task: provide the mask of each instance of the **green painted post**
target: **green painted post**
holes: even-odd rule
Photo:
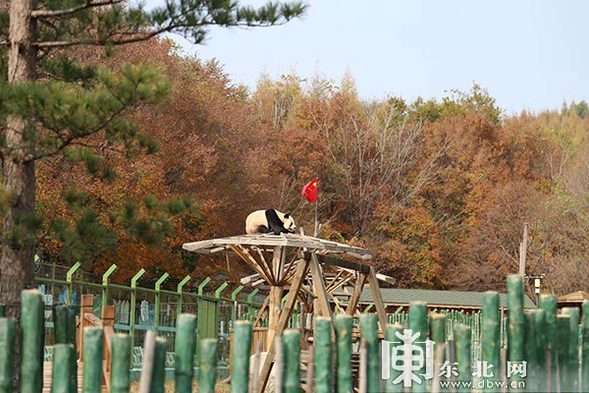
[[[352,317],[346,314],[340,314],[335,317],[335,326],[337,349],[337,372],[336,393],[353,393],[352,374],[351,364],[352,348],[352,337],[353,321]]]
[[[165,393],[165,367],[166,351],[167,343],[165,339],[160,337],[156,337],[155,342],[155,346],[153,362],[152,378],[150,386],[150,393]]]
[[[136,286],[139,279],[146,271],[142,268],[131,280],[131,289],[132,289],[131,293],[130,316],[130,320],[131,342],[131,349],[133,352],[134,344],[135,331],[136,319]]]
[[[401,370],[396,370],[392,368],[392,365],[390,365],[389,374],[390,377],[385,381],[385,392],[392,393],[401,393],[404,391],[402,379],[396,382],[398,383],[394,383],[402,374]],[[397,335],[397,333],[402,336],[404,328],[401,324],[398,323],[390,325],[387,325],[386,336],[386,340],[394,345],[401,345],[401,339]],[[386,348],[382,351],[387,355],[388,359],[391,359],[392,352],[390,348]],[[383,347],[385,345],[383,342]]]
[[[249,384],[250,355],[252,342],[252,323],[248,321],[235,321],[234,338],[232,356],[231,383],[231,393],[247,393]]]
[[[182,305],[183,297],[182,293],[183,287],[191,278],[191,276],[187,275],[177,286],[178,299],[177,306],[177,318],[178,316],[178,319],[182,312]]]
[[[215,297],[217,300],[215,303],[215,310],[214,315],[215,319],[214,323],[215,329],[215,337],[219,338],[218,337],[218,334],[219,330],[221,313],[220,310],[220,304],[219,300],[223,291],[229,284],[225,282],[215,290]]]
[[[175,342],[175,392],[191,392],[192,388],[194,373],[194,369],[193,365],[196,346],[196,338],[195,334],[196,328],[196,316],[191,314],[181,314],[177,321],[177,326]]]
[[[234,325],[237,319],[237,309],[238,305],[237,298],[238,293],[242,291],[245,287],[243,285],[239,285],[233,292],[232,291],[231,298],[233,302],[232,307],[232,318],[231,320]],[[229,327],[233,329],[233,326]]]
[[[549,391],[556,391],[557,382],[556,373],[556,329],[557,307],[557,300],[556,296],[542,294],[540,297],[540,308],[545,311],[546,319],[546,340],[548,348],[547,359],[546,361],[550,364],[550,371],[547,375],[551,382],[551,385]]]
[[[68,322],[69,324],[68,310],[67,306],[63,305],[58,305],[54,307],[54,319],[55,341],[56,344],[64,344],[68,342]]]
[[[199,393],[215,393],[215,387],[217,370],[217,340],[213,339],[203,339],[200,343],[201,352],[200,353],[201,357],[199,377]]]
[[[64,343],[54,345],[52,378],[51,391],[53,393],[71,393],[70,388],[70,381],[75,372],[72,367],[72,361],[76,356],[73,345]]]
[[[0,318],[0,393],[12,393],[14,386],[14,352],[15,346],[14,346],[16,334],[16,320],[12,318]]]
[[[562,314],[570,316],[570,339],[568,347],[569,347],[569,386],[571,390],[576,392],[579,391],[579,368],[580,364],[579,359],[579,340],[580,328],[579,323],[580,317],[579,313],[580,309],[576,307],[568,308],[568,307],[561,310]]]
[[[583,303],[583,313],[582,328],[582,368],[581,391],[589,391],[589,301],[585,300]]]
[[[439,354],[440,351],[444,351],[444,346],[446,339],[446,314],[440,314],[436,313],[430,315],[431,332],[431,340],[435,342],[434,357],[434,363],[435,365],[440,355]],[[442,362],[440,365],[440,367],[444,364],[444,356],[442,355]]]
[[[501,322],[499,310],[499,294],[494,291],[489,291],[484,294],[482,312],[482,320],[481,339],[482,343],[481,354],[481,360],[489,365],[489,370],[493,375],[493,380],[499,379],[501,374],[499,369],[500,361],[500,332]]]
[[[523,303],[523,283],[522,276],[516,275],[511,275],[507,278],[508,310],[508,353],[507,360],[513,363],[520,363],[525,360],[525,321]],[[519,375],[510,377],[512,381],[519,381],[523,379]]]
[[[212,278],[208,277],[199,285],[198,290],[198,295],[201,296],[203,295],[203,291],[205,286],[212,280],[210,279]]]
[[[315,357],[314,361],[315,373],[315,393],[331,393],[333,385],[333,355],[331,318],[327,317],[317,317],[315,323],[316,323],[315,330]]]
[[[198,324],[196,341],[197,343],[197,366],[200,367],[200,357],[201,359],[200,353],[201,333],[201,329],[203,318],[204,320],[203,313],[203,299],[202,299],[204,288],[212,279],[208,276],[198,287],[198,299],[197,320]]]
[[[538,391],[538,378],[539,376],[537,372],[538,365],[537,342],[537,336],[536,319],[532,311],[527,311],[524,313],[525,323],[525,342],[524,346],[525,350],[524,358],[527,362],[526,389],[532,391]]]
[[[44,344],[43,340],[44,322],[44,307],[41,293],[36,290],[24,290],[21,295],[21,323],[22,327],[21,366],[21,393],[36,393],[41,392],[42,388],[43,368],[43,350]]]
[[[301,393],[300,380],[300,353],[301,349],[300,332],[295,329],[288,329],[284,331],[282,338],[283,342],[284,363],[283,380],[283,386],[282,393]]]
[[[0,304],[0,318],[6,317],[6,306],[4,304]]]
[[[470,392],[470,389],[463,387],[468,385],[472,381],[471,358],[471,328],[468,326],[461,323],[454,325],[454,335],[455,345],[456,361],[458,364],[458,374],[457,381],[462,383],[462,389],[458,389],[458,392]]]
[[[380,367],[381,361],[379,351],[377,316],[376,314],[365,314],[360,316],[360,320],[361,338],[366,340],[367,358],[367,392],[372,393],[378,393],[382,391],[380,384],[381,380],[381,371]]]
[[[72,285],[73,287],[73,276],[76,272],[81,266],[81,262],[76,262],[68,271],[66,275],[67,289],[67,300],[68,304],[72,303],[73,290]]]
[[[103,343],[104,337],[102,328],[92,327],[85,327],[83,334],[83,371],[84,375],[83,382],[83,393],[101,393],[102,377],[103,349]]]
[[[248,315],[250,319],[253,318],[254,318],[255,314],[253,314],[251,308],[252,310],[253,297],[260,291],[258,290],[260,289],[256,288],[248,295],[247,299],[248,305]]]
[[[112,339],[112,355],[111,378],[111,393],[128,393],[130,389],[130,374],[129,370],[131,369],[131,336],[127,334],[115,334]]]
[[[427,339],[428,330],[427,321],[427,306],[425,302],[417,301],[415,302],[411,302],[409,308],[409,328],[412,332],[412,336],[419,332],[418,342],[414,344],[422,348],[424,355],[426,352],[425,342]],[[424,378],[420,378],[420,382],[413,381],[412,388],[412,392],[426,392],[427,385]],[[425,361],[420,369],[416,370],[416,374],[421,375],[426,375]]]
[[[571,385],[570,364],[569,356],[570,354],[570,316],[566,315],[557,315],[556,324],[556,350],[557,370],[558,376],[557,380],[560,384],[559,392],[568,392],[572,391]]]
[[[109,269],[103,274],[102,279],[102,283],[103,287],[102,292],[102,305],[104,306],[108,304],[109,296],[108,283],[108,279],[111,274],[116,270],[117,266],[118,265],[114,264],[109,267]]]
[[[71,367],[73,371],[73,375],[71,375],[70,384],[70,392],[78,392],[78,379],[77,374],[78,370],[77,355],[77,344],[76,340],[77,330],[76,317],[77,309],[76,305],[71,305],[71,304],[67,306],[67,314],[68,318],[67,327],[67,343],[72,345],[74,349],[74,356],[71,360]]]
[[[155,288],[156,293],[155,302],[155,314],[154,323],[156,334],[159,333],[160,307],[160,292],[161,284],[169,277],[169,273],[165,273],[156,281]]]
[[[546,361],[547,351],[546,326],[546,314],[544,310],[540,309],[535,309],[532,314],[535,320],[536,336],[536,343],[537,367],[536,374],[538,378],[538,386],[541,391],[547,391],[548,381],[547,376],[549,373],[547,368],[548,364]]]

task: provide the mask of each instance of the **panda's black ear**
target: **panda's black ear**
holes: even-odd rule
[[[288,213],[284,215],[284,218],[287,219],[289,218],[290,214]]]

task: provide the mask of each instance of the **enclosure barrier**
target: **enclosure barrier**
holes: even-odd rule
[[[446,314],[427,315],[427,305],[422,302],[411,303],[408,320],[410,332],[398,324],[388,324],[385,333],[386,340],[379,343],[378,320],[375,314],[363,314],[360,318],[360,341],[354,342],[352,316],[337,314],[333,325],[329,317],[316,318],[314,349],[303,356],[300,343],[301,337],[298,329],[289,329],[275,339],[280,343],[274,365],[278,370],[274,386],[280,392],[297,393],[312,386],[316,392],[352,392],[357,385],[360,392],[401,392],[410,390],[414,392],[468,391],[503,391],[507,390],[576,392],[589,391],[589,303],[583,304],[583,318],[580,322],[578,309],[564,309],[558,315],[554,295],[546,295],[541,298],[539,309],[524,311],[522,278],[516,275],[508,278],[508,309],[507,350],[501,347],[498,293],[490,292],[485,293],[482,314],[482,359],[475,363],[471,357],[471,327],[460,323],[454,325],[453,340],[446,341]],[[21,392],[40,392],[43,385],[43,345],[44,340],[42,295],[36,289],[22,292],[22,357],[20,367]],[[55,345],[54,362],[60,366],[53,368],[51,391],[72,393],[76,391],[75,339],[70,334],[76,327],[67,308],[63,308],[55,322],[59,343]],[[196,351],[195,331],[197,323],[195,315],[180,314],[177,325],[174,378],[177,392],[189,392],[193,390],[195,373],[192,367]],[[252,342],[252,324],[248,321],[240,321],[235,324],[231,371],[231,393],[250,393],[258,382],[256,374],[250,375],[250,358]],[[101,393],[103,369],[104,329],[88,326],[83,333],[83,392]],[[152,333],[146,337],[140,392],[166,392],[164,373],[166,342]],[[129,378],[131,341],[130,334],[115,334],[112,340],[112,356],[111,391],[119,393],[129,392],[131,383]],[[13,392],[14,344],[17,326],[14,318],[0,318],[0,393]],[[217,339],[203,339],[200,343],[200,372],[198,376],[198,391],[203,393],[214,392],[220,382],[217,378]],[[352,354],[359,349],[360,356],[359,374],[352,374]],[[416,361],[420,353],[426,357],[424,362]],[[308,366],[300,365],[306,355]]]

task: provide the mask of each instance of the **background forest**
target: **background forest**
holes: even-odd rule
[[[127,158],[122,151],[90,138],[86,144],[99,152],[101,173],[109,167],[116,176],[90,176],[81,163],[63,158],[49,157],[37,165],[38,188],[37,207],[46,216],[45,226],[68,222],[76,235],[43,237],[37,250],[42,259],[61,264],[83,261],[86,269],[101,275],[112,262],[119,266],[115,280],[126,281],[143,266],[154,278],[167,270],[175,279],[190,274],[195,277],[237,277],[247,270],[221,260],[182,254],[183,242],[243,233],[246,214],[256,209],[273,207],[296,216],[298,226],[312,229],[315,205],[306,203],[300,193],[302,186],[317,176],[320,180],[319,214],[324,237],[374,249],[379,270],[396,278],[400,287],[475,290],[502,289],[506,275],[517,272],[523,222],[529,223],[528,274],[547,274],[546,288],[559,294],[582,289],[589,278],[589,140],[589,107],[585,102],[564,104],[560,110],[506,115],[484,88],[474,84],[470,92],[451,91],[442,99],[419,99],[410,103],[398,97],[369,101],[360,99],[350,75],[337,82],[318,76],[306,80],[290,74],[277,79],[262,75],[254,92],[232,82],[221,64],[183,55],[170,40],[153,39],[117,49],[112,57],[102,49],[80,47],[62,52],[86,65],[118,69],[125,63],[153,63],[169,81],[171,93],[164,103],[142,104],[132,116],[140,131],[158,143],[158,153]],[[175,226],[162,228],[168,237],[149,240],[149,227],[138,237],[126,231],[88,247],[86,234],[109,226],[109,217],[87,217],[90,205],[95,212],[126,208],[129,218],[159,214],[155,206],[169,199],[194,202],[193,208],[179,216]]]

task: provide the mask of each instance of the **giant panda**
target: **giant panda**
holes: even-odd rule
[[[248,215],[246,219],[246,234],[265,233],[272,233],[279,236],[282,233],[295,233],[296,227],[294,219],[289,213],[285,214],[274,209],[269,209],[265,210],[257,210]]]

